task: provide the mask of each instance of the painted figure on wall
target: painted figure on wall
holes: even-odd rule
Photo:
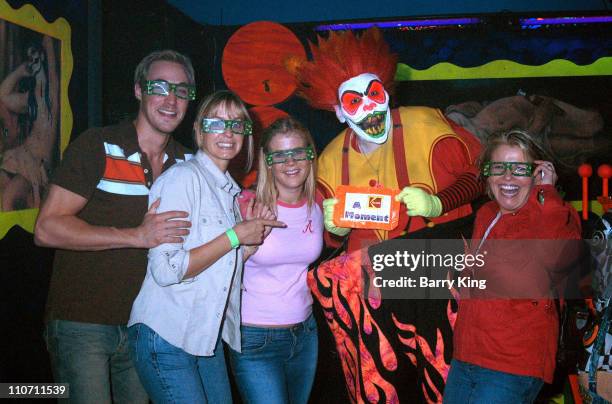
[[[34,42],[25,48],[23,61],[4,77],[0,85],[0,111],[2,111],[3,133],[0,149],[1,156],[0,165],[0,182],[1,210],[6,211],[39,207],[41,196],[48,184],[48,175],[58,157],[59,123],[59,84],[58,66],[54,41],[51,37],[45,35],[40,42]]]

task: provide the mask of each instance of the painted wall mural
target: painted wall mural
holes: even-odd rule
[[[28,4],[18,9],[11,8],[4,0],[0,1],[0,238],[15,224],[32,232],[41,199],[47,189],[51,172],[61,159],[61,155],[68,143],[72,127],[72,115],[68,100],[68,87],[73,65],[70,43],[70,26],[62,17],[51,23],[46,21],[34,7]]]

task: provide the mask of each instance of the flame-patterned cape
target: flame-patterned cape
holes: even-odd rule
[[[322,307],[328,325],[334,337],[342,368],[349,397],[352,402],[379,403],[419,402],[442,403],[443,389],[452,356],[452,330],[456,316],[456,303],[452,300],[401,300],[381,299],[379,290],[371,285],[372,273],[368,265],[362,265],[366,248],[347,253],[320,265],[308,274],[309,287]]]

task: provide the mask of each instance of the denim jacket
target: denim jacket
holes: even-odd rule
[[[147,272],[139,294],[134,302],[128,326],[139,323],[144,323],[173,345],[193,355],[212,356],[222,324],[222,338],[235,350],[240,351],[240,293],[243,263],[241,248],[232,250],[195,277],[183,280],[189,263],[189,250],[200,246],[212,240],[242,220],[236,197],[240,189],[229,173],[222,173],[205,153],[198,151],[194,159],[175,165],[162,174],[152,186],[149,196],[149,206],[160,197],[162,199],[157,213],[173,210],[187,211],[192,225],[189,235],[185,237],[183,243],[163,244],[149,250]]]

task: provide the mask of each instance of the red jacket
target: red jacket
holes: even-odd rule
[[[539,378],[548,383],[552,382],[558,341],[558,316],[552,293],[551,281],[563,263],[567,264],[578,252],[575,243],[568,247],[563,241],[552,242],[534,242],[528,240],[560,240],[581,239],[580,221],[574,209],[562,201],[552,185],[535,186],[527,203],[516,213],[502,215],[493,227],[480,248],[479,253],[486,251],[485,266],[473,269],[473,277],[487,280],[487,290],[470,289],[470,298],[461,298],[454,333],[454,355],[455,359],[490,369],[515,374]],[[472,245],[476,247],[499,211],[497,203],[493,201],[484,205],[477,213],[474,229]],[[538,202],[538,193],[542,189],[545,203]],[[518,240],[515,242],[500,242],[496,240]]]

